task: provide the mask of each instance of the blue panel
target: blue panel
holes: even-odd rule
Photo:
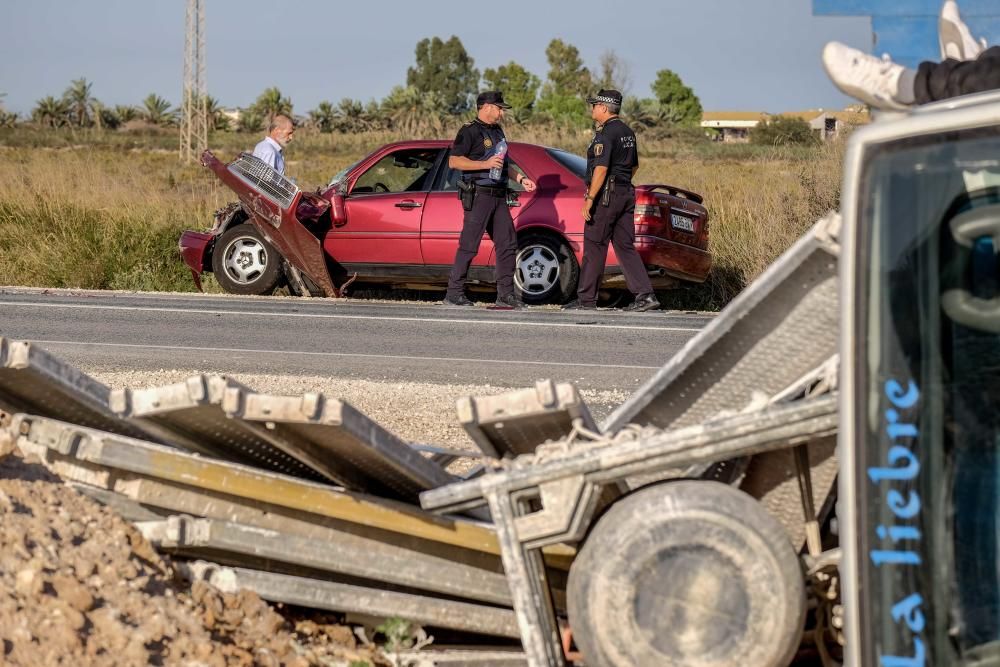
[[[813,15],[872,16],[938,16],[942,5],[942,0],[813,0]],[[996,0],[958,0],[962,18],[1000,16],[1000,3]]]
[[[909,67],[915,67],[923,60],[940,60],[937,18],[942,4],[941,0],[813,0],[813,11],[815,15],[870,16],[875,36],[873,53],[877,54],[888,53],[894,61]],[[1000,45],[1000,0],[959,0],[960,13],[975,37],[985,37],[989,45]]]

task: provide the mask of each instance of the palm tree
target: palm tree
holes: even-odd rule
[[[113,111],[115,115],[123,125],[124,124],[136,119],[139,115],[138,109],[131,105],[116,105]]]
[[[81,78],[71,81],[70,86],[63,92],[63,100],[67,103],[70,116],[74,125],[84,127],[91,124],[94,112],[94,106],[96,101],[91,95],[92,84]]]
[[[381,105],[382,114],[388,119],[394,129],[410,135],[423,134],[437,134],[443,130],[443,117],[448,104],[439,93],[423,93],[413,86],[404,87],[396,86],[390,92]]]
[[[171,110],[169,101],[160,97],[154,93],[150,93],[143,101],[143,104],[139,112],[142,119],[154,125],[163,126],[171,125],[176,122],[177,110]]]
[[[282,96],[280,90],[276,87],[272,87],[263,91],[251,107],[265,117],[268,123],[272,121],[275,115],[283,114],[281,115],[291,116],[292,110],[292,103],[290,99]]]
[[[239,120],[239,130],[246,132],[260,132],[264,127],[265,118],[252,106],[241,112]]]
[[[55,98],[50,95],[37,101],[35,107],[32,112],[32,119],[39,124],[52,128],[56,128],[64,126],[68,122],[69,106],[65,100]]]
[[[309,112],[310,123],[314,126],[321,132],[330,132],[333,130],[336,118],[336,111],[333,106],[329,101],[323,101],[318,104],[317,108]]]
[[[223,110],[217,99],[207,94],[205,101],[205,110],[208,128],[214,131],[228,131],[230,128],[230,120],[223,112]]]
[[[345,98],[339,102],[334,110],[333,129],[348,133],[363,132],[378,129],[377,112],[377,105],[374,106],[374,113],[370,113],[361,101]]]

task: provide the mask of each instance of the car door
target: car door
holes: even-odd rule
[[[447,167],[446,157],[432,191],[428,194],[421,226],[421,244],[424,261],[429,267],[439,267],[442,272],[447,273],[454,260],[463,223],[464,211],[457,195],[457,184],[461,177],[461,172]],[[523,187],[517,184],[515,173],[525,173],[517,163],[517,147],[512,145],[510,155],[511,178],[508,183],[509,188],[518,193],[517,199],[509,202],[516,228],[518,218],[523,210],[531,203],[534,194],[525,192]],[[494,264],[493,243],[485,234],[472,266],[486,267]]]
[[[423,264],[420,243],[420,226],[424,208],[437,163],[443,149],[436,147],[401,147],[386,153],[352,179],[345,202],[347,223],[342,226],[331,229],[325,237],[324,248],[337,262],[349,269],[354,265],[370,265],[419,266]]]

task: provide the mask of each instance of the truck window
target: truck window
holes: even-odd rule
[[[853,360],[858,383],[853,412],[858,433],[856,507],[858,513],[860,618],[864,665],[1000,665],[1000,321],[1000,127],[911,139],[871,147],[861,181],[858,242],[860,278],[856,294],[858,355]]]

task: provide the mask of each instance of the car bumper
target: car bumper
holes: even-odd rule
[[[662,270],[665,275],[677,279],[699,283],[704,282],[708,276],[712,266],[712,254],[708,251],[654,236],[636,236],[635,246],[644,263],[654,271]]]
[[[203,291],[200,276],[207,268],[206,258],[210,256],[208,250],[215,238],[214,234],[187,230],[182,233],[179,242],[179,250],[184,263],[190,268],[195,283],[199,291]]]

